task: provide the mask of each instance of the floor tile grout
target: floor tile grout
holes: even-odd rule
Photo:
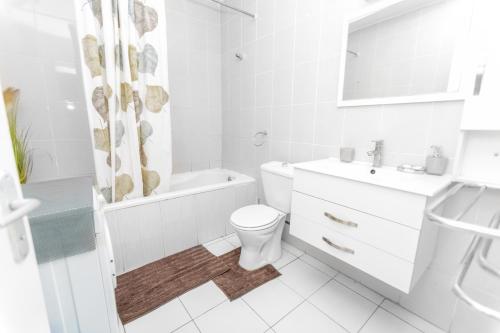
[[[380,305],[379,308],[394,316],[412,327],[423,333],[425,333],[424,331],[412,324],[407,321],[403,318],[402,318],[396,314]],[[422,318],[418,317],[421,319],[424,319]],[[385,301],[385,298],[384,299]]]
[[[271,325],[268,324],[264,319],[265,318],[262,318],[256,310],[251,307],[251,305],[246,302],[243,298],[243,297],[238,298],[241,299],[252,311],[253,312],[257,315],[259,319],[261,319],[263,323],[267,326],[267,330],[266,331],[270,328],[271,328]]]
[[[310,302],[309,298],[305,300],[307,302],[316,309],[323,314],[329,319],[333,321],[334,323],[338,325],[347,332],[349,333],[349,330],[339,323],[334,319],[327,313],[314,304],[315,303]]]
[[[287,311],[286,315],[279,319],[276,323],[271,326],[271,328],[274,328],[277,324],[283,320],[294,311],[308,300],[306,299],[301,296],[302,300],[299,304],[294,307],[288,312]]]
[[[361,331],[366,325],[374,315],[380,307],[379,304],[374,310],[370,316],[364,323],[360,328],[358,331],[358,333],[361,332]]]
[[[344,287],[355,293],[369,301],[374,304],[378,306],[380,306],[385,298],[385,296],[383,299],[381,303],[379,304],[378,304],[372,300],[367,297],[363,295],[359,292],[349,287],[349,286],[334,278],[335,281]],[[352,280],[360,284],[371,291],[376,292],[360,283],[355,280]],[[377,293],[379,295],[382,297],[384,297],[383,296]],[[335,275],[338,276],[339,274]]]

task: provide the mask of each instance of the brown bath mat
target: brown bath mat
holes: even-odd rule
[[[231,301],[236,299],[263,284],[281,275],[272,265],[267,265],[257,270],[252,271],[248,271],[240,267],[238,264],[241,247],[218,257],[231,269],[213,279],[216,284],[225,294]]]
[[[212,254],[204,247],[200,245],[159,260],[119,276],[117,282],[117,287],[115,291],[118,311],[123,325],[153,310],[188,291],[205,283],[213,278],[222,274],[231,269],[221,260]]]

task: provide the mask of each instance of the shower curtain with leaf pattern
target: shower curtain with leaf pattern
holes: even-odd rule
[[[98,186],[108,202],[115,202],[168,191],[172,167],[170,110],[168,90],[166,28],[164,0],[74,0],[76,13],[84,86],[94,149],[94,158]]]

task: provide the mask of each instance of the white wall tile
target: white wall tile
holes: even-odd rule
[[[337,107],[337,92],[343,21],[356,11],[368,5],[365,0],[312,0],[275,0],[274,12],[274,32],[266,36],[273,39],[274,58],[272,84],[262,77],[256,79],[256,105],[268,107],[272,95],[272,104],[269,141],[265,144],[268,149],[268,158],[273,160],[300,161],[337,156],[341,146],[353,146],[356,150],[356,160],[369,161],[366,153],[371,147],[371,140],[381,139],[385,141],[385,163],[393,166],[403,163],[423,164],[430,145],[440,145],[452,164],[458,139],[457,132],[461,116],[462,102],[407,104],[384,106]],[[454,265],[444,265],[447,255],[466,242],[450,233],[443,233],[440,237],[444,244],[437,250],[435,262],[410,296],[401,296],[398,292],[367,276],[359,275],[362,283],[397,301],[402,297],[402,306],[443,328],[451,322],[455,303],[450,284]],[[259,173],[258,163],[254,153],[251,158],[243,159],[240,154],[250,154],[250,146],[241,142],[252,142],[249,131],[231,125],[245,118],[237,111],[243,106],[237,97],[231,107],[224,109],[223,148],[222,160],[225,167],[236,166],[246,173],[253,175]],[[223,73],[234,74],[232,55],[228,51],[222,62]],[[398,40],[397,43],[408,43],[414,46],[425,43],[432,43],[432,39],[418,41],[414,39],[406,41]],[[406,68],[401,62],[393,61],[400,68],[393,72],[399,75],[403,80]],[[372,54],[370,39],[361,43],[364,54]],[[254,51],[259,55],[270,50],[258,50],[265,44],[256,42]],[[229,34],[223,33],[222,44],[228,44]],[[405,55],[388,52],[389,56],[401,58]],[[384,82],[378,82],[374,87],[385,89]],[[232,28],[232,23],[226,21],[222,27]],[[245,78],[237,76],[239,80],[253,80],[251,75]],[[351,275],[356,276],[355,271],[347,270]],[[232,95],[234,91],[228,90],[226,94]]]

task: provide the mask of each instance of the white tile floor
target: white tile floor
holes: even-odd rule
[[[274,264],[282,275],[245,295],[231,303],[213,282],[209,282],[175,299],[154,311],[126,325],[125,329],[126,333],[166,333],[170,332],[183,333],[255,333],[262,332],[290,333],[315,332],[342,333],[349,332],[372,333],[445,333],[443,331],[359,283],[287,243],[283,243],[283,257]],[[204,245],[215,255],[220,255],[238,247],[240,243],[235,234]]]

